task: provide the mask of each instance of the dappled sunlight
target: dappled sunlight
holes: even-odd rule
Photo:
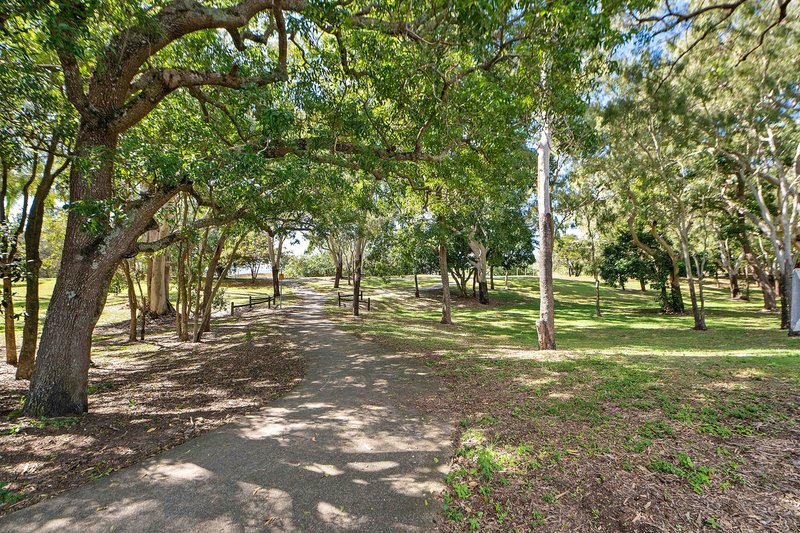
[[[20,520],[36,531],[56,531],[80,527],[87,530],[125,529],[134,514],[146,513],[149,527],[162,531],[179,522],[182,527],[200,531],[217,530],[325,531],[333,529],[377,530],[374,520],[391,521],[393,531],[428,531],[415,525],[427,519],[432,525],[435,495],[443,489],[442,480],[450,453],[451,421],[445,416],[434,419],[414,405],[433,400],[439,385],[421,361],[378,348],[337,329],[323,319],[320,305],[295,308],[277,328],[304,348],[309,364],[307,378],[293,392],[264,409],[239,418],[216,431],[206,433],[151,459],[139,467],[116,472],[59,498],[48,500],[7,516],[5,520]],[[60,514],[63,518],[55,527],[44,518]],[[131,423],[147,425],[149,419],[144,415]],[[196,392],[214,394],[215,386]],[[384,515],[376,518],[376,508]]]

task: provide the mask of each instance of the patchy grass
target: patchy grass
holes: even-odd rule
[[[800,418],[800,345],[777,328],[778,316],[760,312],[760,302],[729,301],[724,290],[707,287],[709,332],[693,332],[691,316],[659,315],[651,293],[603,289],[604,317],[594,318],[593,287],[588,281],[556,279],[557,352],[536,352],[537,282],[531,278],[512,278],[510,290],[492,291],[492,305],[481,306],[471,299],[455,299],[452,326],[438,325],[440,305],[432,276],[425,279],[424,298],[413,298],[413,279],[365,280],[365,290],[373,299],[373,311],[356,320],[334,305],[328,308],[345,329],[397,348],[419,353],[448,387],[442,403],[458,421],[455,453],[441,502],[447,519],[444,531],[639,531],[760,530],[793,531],[800,529],[800,429],[796,423]],[[328,280],[315,280],[313,286],[330,292]]]

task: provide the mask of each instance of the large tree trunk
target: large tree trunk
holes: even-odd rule
[[[438,253],[440,274],[442,283],[442,313],[441,324],[451,324],[451,301],[449,275],[447,256],[447,249],[445,243],[440,243],[438,247]]]
[[[553,275],[552,269],[553,261],[553,234],[554,230],[550,198],[550,138],[549,127],[545,125],[537,148],[538,156],[538,199],[540,244],[539,257],[540,313],[536,324],[539,346],[541,350],[551,350],[556,348],[555,335],[554,312]]]
[[[153,213],[135,213],[127,228],[114,240],[83,231],[84,217],[75,210],[70,210],[68,217],[60,270],[49,305],[24,410],[27,414],[37,416],[60,416],[86,413],[88,407],[87,388],[93,330],[104,306],[111,279],[119,261],[127,248],[141,232]],[[110,197],[113,171],[113,159],[118,136],[105,131],[90,130],[83,122],[76,141],[76,157],[87,159],[87,164],[72,165],[70,177],[70,200],[74,202],[86,199],[102,200]],[[97,170],[91,177],[85,173],[94,163]],[[140,220],[135,214],[141,214],[147,221]]]
[[[161,252],[148,256],[147,279],[148,299],[149,311],[152,316],[160,316],[171,313],[175,310],[169,301],[169,275],[167,257],[166,252]],[[148,242],[156,241],[165,237],[169,232],[169,226],[165,223],[161,223],[158,229],[150,231],[146,235],[145,241]]]

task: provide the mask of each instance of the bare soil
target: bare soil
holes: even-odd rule
[[[274,398],[288,391],[302,379],[306,368],[304,358],[273,326],[285,312],[258,308],[234,318],[215,319],[210,334],[199,344],[177,342],[171,318],[149,323],[146,342],[127,343],[126,323],[102,327],[96,331],[89,390],[89,413],[80,417],[37,419],[20,416],[20,411],[28,382],[15,380],[13,367],[4,365],[0,371],[0,516],[128,466],[223,424],[235,416],[256,410]]]

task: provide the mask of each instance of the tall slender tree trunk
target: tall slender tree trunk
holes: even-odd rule
[[[490,277],[490,290],[494,291],[495,290],[494,277],[494,267],[493,265],[489,267]]]
[[[18,363],[17,358],[16,334],[15,327],[15,314],[13,298],[13,287],[11,277],[3,277],[3,307],[5,335],[6,363],[15,367]]]
[[[365,237],[359,234],[354,243],[353,254],[353,316],[360,316],[360,297],[363,255],[365,247],[366,241]]]
[[[793,337],[800,336],[800,329],[795,327],[796,323],[791,322],[792,316],[792,308],[796,305],[800,305],[800,295],[794,293],[795,287],[792,286],[793,270],[794,265],[786,265],[786,274],[783,279],[787,301],[788,327],[787,326],[788,335]]]
[[[767,311],[777,311],[776,297],[773,285],[770,283],[769,276],[759,258],[755,254],[752,249],[749,238],[740,235],[740,242],[745,254],[745,258],[752,269],[761,289],[763,297],[763,308]]]
[[[44,217],[45,201],[57,176],[66,169],[69,162],[64,163],[59,169],[54,172],[55,153],[60,141],[58,135],[54,134],[51,138],[47,157],[41,179],[32,198],[24,233],[26,264],[26,282],[25,315],[23,326],[22,345],[20,351],[16,374],[16,379],[30,379],[33,372],[39,333],[38,329],[39,321],[39,275],[42,263],[39,250]]]
[[[452,324],[451,313],[451,301],[449,275],[447,256],[447,249],[445,244],[441,242],[438,247],[439,268],[442,284],[442,313],[441,324]]]
[[[416,298],[420,298],[419,286],[418,279],[418,275],[415,271],[414,275],[415,291],[415,296]]]
[[[210,318],[213,301],[214,276],[222,254],[227,237],[227,232],[223,232],[220,236],[218,240],[208,265],[203,285],[202,302],[199,308],[200,312],[195,317],[195,321],[193,333],[193,342],[200,342],[203,332],[205,332],[210,324]]]
[[[591,216],[587,216],[587,231],[589,235],[590,243],[590,257],[595,288],[595,315],[600,318],[602,315],[600,300],[600,283],[596,257],[595,236],[591,228]]]
[[[539,348],[543,350],[551,350],[556,348],[555,335],[554,311],[553,274],[553,248],[554,230],[550,196],[550,137],[549,126],[545,123],[537,149],[538,155],[538,199],[540,246],[539,255],[540,313],[536,324]]]
[[[745,284],[745,288],[743,293],[741,297],[743,300],[750,301],[750,281],[749,264],[745,264],[744,267]]]
[[[694,321],[694,329],[702,331],[706,330],[705,319],[704,315],[699,306],[696,291],[692,263],[688,247],[687,237],[681,232],[681,247],[686,267],[687,279],[689,288],[692,310]]]
[[[127,259],[123,259],[121,262],[122,269],[126,279],[128,303],[130,311],[129,332],[128,342],[135,342],[137,339],[137,324],[138,304],[133,280],[131,275],[129,263]]]
[[[190,252],[191,246],[187,243],[181,245],[180,252],[178,258],[177,288],[179,301],[177,306],[179,311],[176,313],[177,327],[177,334],[179,339],[184,342],[189,341],[189,334],[188,327],[190,303],[190,292],[191,280],[187,279],[187,265],[191,270],[190,257]]]
[[[791,260],[791,251],[786,255],[790,258],[782,265],[780,281],[781,285],[781,329],[787,329],[789,336],[800,336],[800,331],[794,329],[791,320],[792,294],[792,276],[794,264]]]
[[[473,229],[468,238],[468,244],[475,257],[475,266],[473,282],[473,296],[475,295],[474,287],[476,280],[479,288],[478,298],[480,303],[485,305],[489,303],[488,294],[488,286],[486,278],[487,268],[487,247],[482,243],[475,239],[475,232]]]
[[[340,282],[343,276],[343,266],[341,258],[335,259],[335,273],[334,288],[340,288]]]
[[[270,240],[268,249],[268,253],[270,261],[270,265],[272,273],[273,293],[273,297],[277,298],[281,296],[280,277],[280,273],[282,254],[282,248],[284,241],[284,237],[281,235],[270,235]]]

